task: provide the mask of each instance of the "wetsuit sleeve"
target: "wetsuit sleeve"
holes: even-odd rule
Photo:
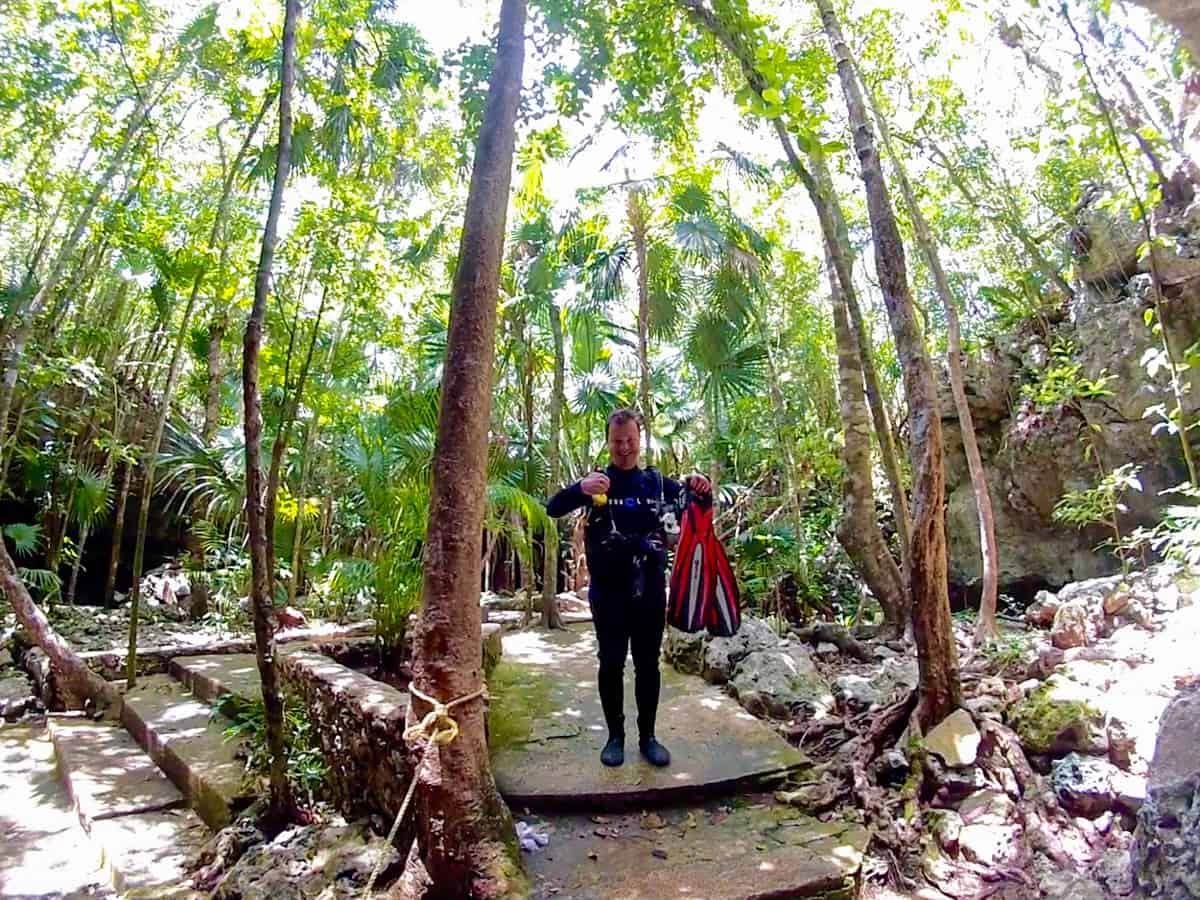
[[[588,497],[583,492],[579,482],[575,482],[556,493],[546,504],[548,514],[555,519],[566,515],[589,504]]]

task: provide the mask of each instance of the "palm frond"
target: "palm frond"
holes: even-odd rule
[[[769,187],[773,181],[770,168],[755,161],[745,154],[721,142],[717,146],[719,160],[722,166],[738,174],[744,181],[753,186],[760,187]]]
[[[13,523],[4,527],[3,534],[13,541],[15,554],[20,557],[29,557],[40,551],[43,543],[43,537],[42,526],[38,524],[20,523]]]
[[[90,528],[107,513],[110,503],[110,481],[104,475],[85,466],[80,466],[75,473],[75,489],[69,518],[78,526]]]

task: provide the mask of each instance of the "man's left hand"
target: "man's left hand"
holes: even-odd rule
[[[710,495],[712,491],[712,487],[711,483],[705,476],[698,474],[694,474],[686,477],[683,481],[684,486],[689,490],[698,495],[703,496]]]

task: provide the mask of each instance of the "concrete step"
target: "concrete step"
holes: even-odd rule
[[[246,787],[243,761],[236,756],[240,743],[226,741],[222,733],[231,722],[213,712],[208,705],[170,675],[154,675],[141,678],[135,688],[124,695],[122,722],[139,744],[187,797],[191,805],[210,828],[218,830],[228,824],[235,813],[252,801],[254,793]]]
[[[110,722],[98,722],[82,717],[51,717],[47,723],[65,785],[83,826],[89,830],[94,822],[123,815],[162,811],[187,806],[187,800],[124,728]]]
[[[187,867],[211,834],[195,813],[187,809],[127,812],[138,805],[155,805],[154,796],[163,797],[160,786],[149,790],[142,781],[122,778],[121,768],[129,762],[127,745],[103,731],[125,734],[113,725],[79,720],[53,723],[55,743],[41,726],[7,726],[0,728],[0,897],[115,897],[108,884],[127,900],[197,900],[206,895],[189,887]],[[141,803],[123,802],[116,792],[125,786],[141,799]],[[147,759],[135,768],[145,774]],[[81,815],[79,801],[92,814]],[[64,759],[55,747],[68,748]],[[112,752],[105,764],[105,746]],[[176,803],[183,800],[176,790]]]
[[[170,660],[169,673],[183,684],[197,697],[212,705],[223,694],[231,693],[245,700],[253,701],[261,699],[261,684],[255,653],[178,657]]]
[[[94,822],[90,834],[113,886],[124,900],[201,900],[209,895],[191,887],[189,868],[211,836],[209,829],[196,813],[188,808],[123,815]]]

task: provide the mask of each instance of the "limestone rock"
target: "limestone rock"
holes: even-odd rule
[[[1104,759],[1083,756],[1072,752],[1052,765],[1051,784],[1059,801],[1067,811],[1074,815],[1094,819],[1113,807],[1115,800],[1111,781],[1118,770]]]
[[[1091,872],[1092,878],[1104,888],[1110,896],[1123,897],[1131,895],[1133,888],[1130,851],[1121,849],[1110,849],[1104,853],[1093,866]]]
[[[682,674],[700,674],[703,667],[706,636],[704,632],[687,633],[669,626],[663,648],[663,658]]]
[[[932,783],[934,791],[931,803],[934,807],[946,808],[955,806],[977,791],[984,789],[987,785],[984,774],[978,766],[970,766],[959,769],[952,769],[943,765],[937,758],[930,756],[927,761],[927,777]]]
[[[960,804],[958,812],[965,824],[977,824],[1000,825],[1011,822],[1016,816],[1016,805],[1006,793],[992,789],[986,789],[970,795]]]
[[[730,680],[738,666],[751,653],[775,647],[781,640],[764,620],[747,616],[743,618],[740,629],[736,635],[726,638],[711,638],[705,645],[701,673],[706,680],[715,684],[723,684]]]
[[[252,846],[220,880],[212,896],[212,900],[248,900],[265,897],[281,900],[349,900],[361,897],[372,868],[382,859],[382,870],[393,878],[403,861],[398,850],[384,840],[372,835],[368,840],[359,828],[343,824],[294,827],[281,832],[273,841]]]
[[[787,718],[798,713],[818,718],[828,714],[833,709],[834,701],[829,685],[817,670],[805,648],[796,644],[787,644],[771,650],[755,650],[745,657],[738,666],[731,682],[732,691],[745,708],[754,715]]]
[[[854,711],[866,710],[889,702],[900,689],[910,690],[916,686],[919,677],[917,659],[909,657],[889,657],[875,670],[867,674],[848,673],[835,678],[832,685],[834,694]]]
[[[1011,711],[1010,722],[1027,751],[1036,754],[1060,755],[1073,751],[1091,751],[1102,752],[1106,747],[1103,728],[1104,722],[1098,707],[1100,698],[1096,691],[1055,674],[1047,683],[1014,706]]]
[[[943,849],[949,853],[954,854],[958,852],[959,846],[959,837],[964,826],[963,818],[956,812],[952,810],[933,810],[929,814],[931,822],[930,826],[933,834]]]
[[[1091,628],[1088,608],[1082,602],[1069,602],[1061,604],[1055,614],[1051,632],[1052,643],[1055,647],[1064,650],[1088,645]]]
[[[959,853],[968,860],[989,867],[1012,864],[1019,856],[1021,830],[1017,825],[975,824],[963,825],[958,837]]]
[[[1115,808],[1131,815],[1136,815],[1145,803],[1147,778],[1128,772],[1118,771],[1113,774],[1111,781]]]
[[[1148,783],[1146,801],[1139,812],[1132,853],[1135,879],[1140,896],[1165,900],[1193,900],[1200,895],[1200,686],[1193,686],[1173,700],[1162,717]]]
[[[875,784],[882,786],[892,786],[902,784],[911,769],[908,760],[903,752],[898,749],[892,748],[885,751],[878,756],[871,765],[870,774]]]
[[[22,674],[15,673],[0,678],[0,719],[15,719],[34,706],[36,702],[33,689],[28,679]]]
[[[1056,595],[1046,590],[1041,590],[1036,593],[1033,601],[1026,609],[1024,615],[1025,621],[1032,625],[1045,628],[1052,624],[1060,603]]]
[[[832,689],[836,697],[841,700],[853,711],[861,711],[873,708],[883,702],[884,697],[882,687],[872,678],[863,675],[848,673],[835,678],[832,683]]]
[[[1142,241],[1139,223],[1131,216],[1119,209],[1102,209],[1094,204],[1079,210],[1072,235],[1071,248],[1075,256],[1076,273],[1081,281],[1091,284],[1108,284],[1122,281],[1138,272],[1138,249]]]
[[[960,768],[973,765],[976,760],[981,737],[970,714],[962,709],[958,709],[945,718],[927,733],[924,740],[926,749],[936,754],[951,768]]]

